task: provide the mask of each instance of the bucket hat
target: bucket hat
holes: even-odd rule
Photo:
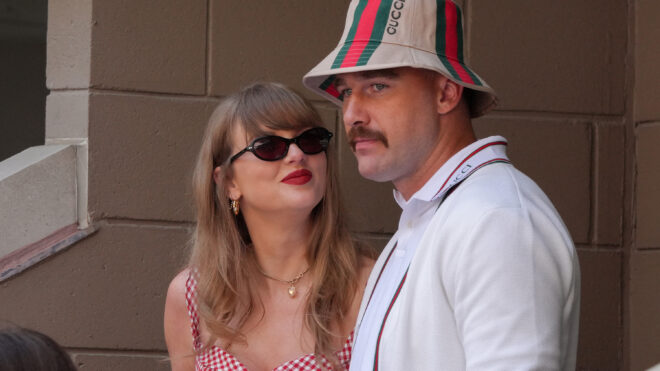
[[[337,74],[402,67],[410,67],[426,69],[438,72],[456,83],[465,87],[472,117],[482,116],[497,104],[497,98],[493,89],[465,63],[463,53],[463,39],[462,12],[455,2],[442,0],[352,0],[349,6],[344,31],[338,46],[323,60],[303,77],[303,84],[311,90],[338,105],[342,104],[340,95],[334,87],[333,83]]]

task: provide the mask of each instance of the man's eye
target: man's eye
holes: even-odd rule
[[[352,93],[352,89],[351,89],[345,88],[347,89],[340,90],[340,96],[342,99],[351,95]]]
[[[375,91],[380,91],[384,90],[387,86],[385,84],[377,83],[375,84],[372,85],[372,86]]]

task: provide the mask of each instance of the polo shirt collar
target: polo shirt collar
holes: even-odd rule
[[[506,146],[507,140],[501,136],[491,136],[474,142],[465,147],[455,154],[441,166],[431,178],[407,201],[398,190],[394,189],[393,192],[394,198],[398,205],[404,210],[420,202],[424,204],[430,203],[446,192],[452,186],[451,182],[447,182],[454,174],[457,169],[470,155],[481,148],[490,144],[498,144],[486,147],[483,151],[489,151],[490,157],[507,159],[506,154]]]

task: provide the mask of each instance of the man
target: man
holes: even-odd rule
[[[307,87],[342,107],[345,130],[363,176],[376,181],[392,181],[396,200],[403,210],[398,230],[383,251],[369,279],[358,318],[351,370],[563,370],[575,369],[579,307],[579,271],[577,255],[568,232],[552,204],[536,184],[513,167],[505,154],[506,140],[498,136],[476,141],[470,120],[491,110],[497,101],[494,91],[463,62],[461,10],[450,0],[353,0],[349,7],[345,29],[338,47],[302,79]]]

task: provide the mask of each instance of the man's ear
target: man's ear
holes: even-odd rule
[[[436,72],[435,84],[436,92],[436,105],[438,114],[446,114],[452,111],[459,105],[463,93],[464,87],[458,84],[444,76]]]
[[[213,178],[216,185],[223,185],[227,192],[227,197],[233,200],[237,200],[241,197],[241,193],[237,185],[234,181],[232,176],[230,175],[229,171],[225,172],[221,171],[223,170],[221,166],[219,166],[214,169],[213,174]]]

